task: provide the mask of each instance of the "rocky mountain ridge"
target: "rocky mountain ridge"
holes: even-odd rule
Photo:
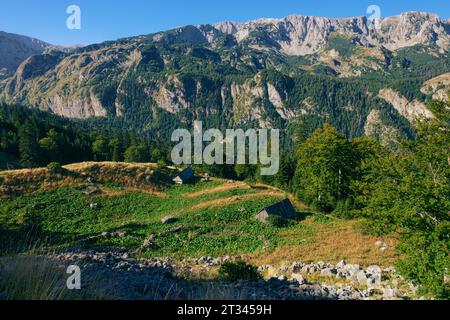
[[[0,30],[0,80],[5,77],[11,75],[24,60],[33,55],[41,54],[52,45],[37,39],[15,34],[7,33]]]
[[[433,117],[424,104],[425,97],[438,96],[422,88],[429,80],[450,71],[449,48],[449,21],[428,13],[408,12],[395,17],[382,19],[379,30],[371,30],[367,17],[336,19],[294,15],[281,19],[261,19],[243,23],[224,22],[210,25],[188,26],[155,34],[112,41],[67,51],[49,50],[44,54],[31,56],[20,65],[12,76],[0,83],[0,101],[39,108],[67,118],[86,119],[93,117],[121,118],[129,124],[161,135],[161,123],[169,121],[175,126],[188,126],[195,119],[209,121],[210,125],[221,126],[254,125],[262,127],[284,127],[299,117],[307,117],[314,127],[327,120],[352,137],[374,131],[366,129],[368,125],[397,130],[404,120],[412,124],[419,117]],[[441,98],[445,96],[441,86],[435,86]]]
[[[288,55],[303,55],[315,53],[326,45],[328,36],[333,33],[339,33],[352,37],[353,42],[366,47],[383,46],[390,50],[397,50],[401,48],[417,45],[434,45],[445,51],[448,51],[450,25],[448,20],[441,19],[433,13],[406,12],[399,15],[380,19],[379,28],[373,28],[373,21],[364,16],[351,18],[327,18],[298,15],[291,15],[281,19],[258,19],[244,23],[222,22],[216,24],[196,26],[207,42],[212,43],[221,35],[232,35],[238,43],[247,41],[256,47],[265,48],[264,40],[269,41],[273,47]],[[179,37],[188,40],[188,34],[192,35],[191,41],[199,41],[200,37],[195,40],[193,29],[179,28]],[[267,38],[259,38],[256,32],[264,32]]]

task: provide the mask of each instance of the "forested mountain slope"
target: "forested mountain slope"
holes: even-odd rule
[[[387,140],[400,136],[410,136],[410,124],[420,117],[433,117],[423,102],[435,93],[422,90],[428,80],[450,71],[448,21],[427,13],[408,12],[398,16],[384,19],[379,30],[370,28],[370,22],[364,17],[341,19],[318,18],[295,15],[280,19],[261,19],[242,24],[227,22],[211,25],[189,26],[155,34],[112,41],[76,49],[69,52],[54,51],[31,57],[20,65],[14,75],[0,84],[0,100],[7,103],[22,104],[73,119],[106,118],[120,126],[131,127],[160,138],[167,138],[175,127],[190,127],[193,120],[204,120],[209,127],[245,127],[250,126],[286,128],[300,120],[313,130],[328,121],[349,137],[372,135]]]

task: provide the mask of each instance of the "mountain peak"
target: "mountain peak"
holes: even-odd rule
[[[51,45],[43,41],[33,38],[21,35],[0,31],[0,79],[11,74],[15,71],[22,61],[33,55],[40,54],[44,52]]]
[[[249,42],[255,47],[267,49],[273,49],[274,45],[280,48],[282,52],[288,55],[303,55],[315,53],[325,45],[330,34],[337,33],[353,38],[354,42],[367,46],[384,46],[391,50],[397,50],[401,48],[419,44],[437,46],[448,52],[449,42],[449,21],[442,19],[437,15],[433,13],[411,11],[395,16],[387,17],[381,19],[380,29],[372,30],[370,20],[365,16],[342,18],[328,18],[295,14],[290,15],[283,18],[261,18],[242,23],[225,21],[210,25],[216,32],[209,30],[207,38],[209,42],[215,41],[214,35],[226,34],[234,36],[238,42],[244,41]],[[202,25],[202,30],[207,25]]]

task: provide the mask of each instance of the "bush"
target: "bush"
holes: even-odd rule
[[[132,163],[134,162],[139,163],[144,163],[149,161],[148,149],[146,145],[142,144],[138,145],[133,145],[126,149],[126,150],[124,154],[124,158],[125,162]]]
[[[48,171],[53,174],[62,174],[64,170],[63,169],[60,163],[56,162],[53,162],[47,165],[47,167]]]
[[[248,264],[243,261],[239,261],[237,262],[229,262],[222,264],[219,270],[219,279],[223,281],[230,282],[235,282],[240,280],[253,281],[257,281],[263,279],[255,266]]]
[[[157,163],[157,168],[161,168],[163,169],[167,167],[167,165],[166,161],[162,160],[159,160]]]
[[[274,227],[280,228],[287,227],[289,224],[289,220],[283,217],[279,216],[269,216],[269,218],[267,220],[268,224]]]
[[[333,212],[334,215],[340,218],[345,219],[351,219],[355,218],[355,216],[352,210],[352,206],[351,202],[348,198],[347,200],[342,200],[338,201],[335,209]]]
[[[450,259],[448,254],[450,247],[450,241],[448,237],[450,230],[450,223],[444,222],[439,225],[431,235],[424,233],[403,235],[398,249],[407,256],[396,263],[398,271],[409,280],[421,286],[420,294],[432,293],[436,298],[445,299],[450,299],[450,285],[448,281],[448,269],[450,265]]]

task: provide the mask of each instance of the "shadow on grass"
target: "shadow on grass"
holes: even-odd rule
[[[295,220],[301,222],[299,221],[303,221],[305,220],[309,217],[314,215],[314,213],[309,211],[299,211],[301,212],[296,212],[297,216]]]
[[[10,225],[6,226],[0,226],[0,257],[8,255],[35,252],[46,252],[49,247],[63,245],[78,241],[81,237],[78,235],[64,233],[43,231],[40,225]]]

